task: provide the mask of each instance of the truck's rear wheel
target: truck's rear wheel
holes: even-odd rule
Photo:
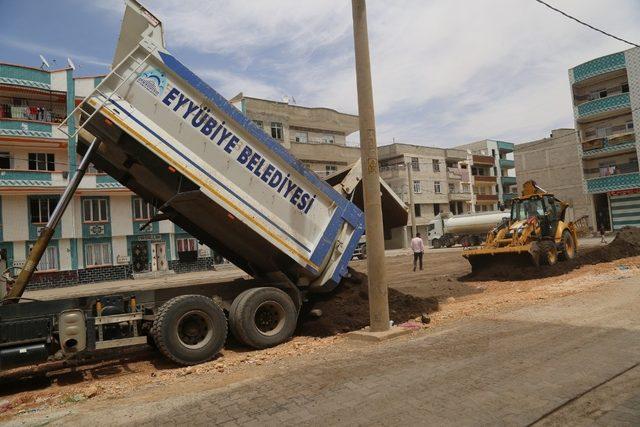
[[[155,343],[162,354],[171,360],[182,365],[192,365],[212,360],[221,350],[226,340],[227,332],[227,321],[223,310],[210,298],[200,295],[182,295],[168,301],[159,308],[152,330]]]
[[[277,345],[287,340],[293,335],[297,322],[298,312],[292,299],[282,290],[271,287],[262,287],[247,290],[236,297],[232,304],[229,314],[229,320],[232,333],[241,342],[254,348],[265,348]]]
[[[436,238],[432,240],[432,247],[435,249],[441,248],[442,244],[440,240]]]
[[[562,234],[562,249],[559,255],[561,260],[570,260],[575,258],[576,254],[576,245],[573,236],[570,231],[565,229]]]

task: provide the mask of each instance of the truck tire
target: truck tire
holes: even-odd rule
[[[272,287],[260,287],[247,290],[236,297],[231,306],[229,313],[229,321],[232,333],[240,342],[253,348],[260,349],[275,346],[289,339],[293,334],[296,327],[298,314],[296,307],[292,299],[282,290]]]
[[[158,349],[165,357],[181,365],[192,365],[202,363],[213,359],[220,352],[226,340],[227,332],[227,322],[223,309],[210,298],[200,295],[182,295],[169,300],[158,309],[152,330],[153,338]]]
[[[565,229],[562,234],[561,241],[562,239],[562,248],[559,254],[560,260],[570,260],[575,258],[576,254],[576,248],[575,241],[572,234],[569,230]]]
[[[437,238],[432,240],[432,246],[434,249],[438,249],[442,247],[441,241]]]

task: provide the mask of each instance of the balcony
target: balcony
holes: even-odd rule
[[[495,176],[488,176],[474,175],[474,179],[475,183],[479,185],[482,184],[491,185],[495,185],[497,182],[497,177]]]
[[[630,97],[628,92],[597,99],[580,104],[575,107],[575,111],[576,119],[594,119],[612,112],[630,108]]]
[[[631,162],[627,163],[611,165],[611,166],[595,168],[585,168],[583,171],[587,186],[588,193],[595,193],[626,189],[631,188],[636,188],[640,186],[639,175],[640,170],[637,162]]]
[[[474,165],[484,165],[493,166],[495,163],[494,159],[492,156],[480,155],[474,155],[473,154],[472,159]]]
[[[497,195],[480,194],[476,194],[476,202],[479,203],[497,203],[499,200]]]
[[[573,83],[579,83],[592,77],[608,73],[614,71],[626,68],[625,56],[624,52],[617,53],[598,58],[577,66],[572,69]]]
[[[501,141],[497,141],[497,146],[500,153],[509,153],[514,151],[514,144],[512,143]]]
[[[516,193],[505,193],[507,192],[503,193],[503,201],[508,201],[518,197],[518,194]]]
[[[471,193],[469,192],[449,192],[449,200],[452,201],[470,201],[471,199]]]
[[[48,72],[34,68],[4,64],[0,64],[0,84],[6,84],[18,86],[32,87],[47,90],[51,89],[51,74]]]
[[[582,145],[582,158],[591,158],[598,157],[603,154],[607,154],[628,152],[632,152],[636,150],[636,142],[635,135],[633,132],[621,133],[623,134],[612,135],[608,137],[597,138],[583,142]]]
[[[507,186],[516,185],[516,177],[507,176],[503,176],[500,178],[502,186]]]
[[[629,173],[620,174],[586,179],[587,188],[587,192],[591,194],[596,193],[600,193],[618,190],[622,190],[636,188],[640,187],[640,173],[636,172]]]
[[[0,170],[0,187],[5,188],[61,188],[66,186],[67,182],[67,172],[61,171],[42,171],[20,170]]]
[[[499,160],[499,164],[501,168],[510,169],[515,168],[515,161],[513,160],[505,159],[502,158]]]

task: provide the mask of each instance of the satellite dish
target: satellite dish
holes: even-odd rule
[[[76,67],[74,63],[71,59],[71,58],[68,57],[67,59],[68,65],[72,70],[76,70]]]
[[[42,63],[40,68],[43,69],[46,67],[47,69],[51,67],[50,66],[46,59],[45,59],[43,55],[39,55],[40,58]]]

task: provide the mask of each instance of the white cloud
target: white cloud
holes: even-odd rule
[[[555,126],[572,126],[567,69],[587,60],[629,47],[566,19],[531,0],[435,1],[414,0],[384,1],[369,0],[368,7],[374,90],[379,143],[389,143],[394,136],[397,140],[430,145],[452,145],[483,138],[499,138],[518,141],[540,138]],[[350,2],[346,0],[198,1],[155,0],[146,2],[146,6],[163,20],[169,48],[180,58],[181,51],[198,53],[203,58],[195,66],[228,97],[242,90],[246,95],[279,99],[283,94],[293,95],[301,105],[325,106],[349,112],[356,112],[356,99]],[[587,21],[628,39],[640,39],[636,24],[640,15],[637,5],[633,1],[553,0],[557,6]],[[213,57],[224,58],[225,68],[214,68],[206,63]],[[116,10],[112,2],[105,7]]]
[[[104,58],[100,58],[93,56],[77,54],[67,50],[56,48],[46,45],[42,45],[22,40],[18,40],[6,37],[2,39],[2,44],[36,54],[43,54],[46,56],[50,55],[61,58],[71,58],[78,64],[84,63],[106,67],[110,66],[110,63],[106,62]],[[52,67],[55,68],[63,68],[67,66],[66,59],[63,64],[58,64],[58,67]]]

